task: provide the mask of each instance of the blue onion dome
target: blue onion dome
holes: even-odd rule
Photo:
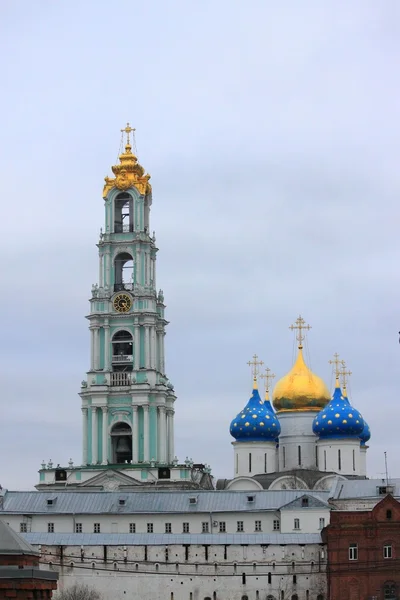
[[[326,407],[315,416],[313,423],[313,432],[321,438],[359,438],[364,430],[365,423],[360,412],[351,406],[348,399],[341,390],[338,378],[337,377],[335,390],[332,399]]]
[[[267,393],[265,401],[262,400],[259,394],[256,380],[254,380],[253,390],[252,395],[244,409],[233,419],[230,425],[230,434],[238,441],[273,441],[275,442],[280,433],[280,424],[274,412]]]
[[[364,419],[364,428],[360,436],[359,435],[361,442],[361,446],[365,446],[366,444],[370,439],[371,435],[370,428],[366,421]]]

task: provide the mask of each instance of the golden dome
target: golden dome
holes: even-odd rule
[[[304,361],[302,350],[302,346],[299,346],[299,351],[294,365],[290,371],[282,378],[277,383],[273,392],[273,404],[277,412],[292,411],[319,411],[324,408],[331,398],[328,388],[322,379],[313,373],[307,366]]]

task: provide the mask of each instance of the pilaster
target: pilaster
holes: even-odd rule
[[[139,457],[139,429],[138,412],[138,408],[135,404],[132,407],[132,463],[138,463]]]
[[[97,407],[93,407],[91,408],[92,412],[92,449],[91,447],[92,453],[92,458],[91,463],[93,464],[97,464],[98,460],[98,438],[97,411]]]
[[[143,406],[143,455],[144,453],[143,459],[146,464],[150,460],[149,453],[150,432],[149,430],[149,405],[147,404]]]
[[[104,465],[108,463],[108,407],[103,405],[102,410],[102,464]]]
[[[166,426],[166,410],[165,406],[158,406],[159,432],[159,437],[160,435],[159,444],[159,453],[158,451],[159,456],[158,458],[160,463],[166,463],[166,439],[167,435]]]
[[[82,444],[82,464],[85,465],[88,463],[88,408],[82,407]]]

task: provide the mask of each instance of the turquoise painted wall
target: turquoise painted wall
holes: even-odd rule
[[[145,283],[145,254],[143,250],[142,249],[141,256],[141,284],[144,285]]]
[[[153,459],[157,460],[157,410],[156,406],[151,406],[150,404],[149,411],[149,419],[150,437],[149,444],[150,456],[150,460]]]
[[[102,411],[101,411],[97,409],[96,414],[97,412],[97,437],[98,435],[97,453],[98,461],[101,462],[102,458]]]
[[[88,463],[90,464],[92,461],[92,411],[90,407],[88,409],[88,430],[87,434],[88,444]]]
[[[105,332],[103,327],[100,327],[99,333],[100,335],[100,365],[100,369],[104,369],[105,363]]]

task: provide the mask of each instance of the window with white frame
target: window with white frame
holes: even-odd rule
[[[255,523],[255,531],[258,532],[262,531],[261,522],[261,520],[256,520]]]
[[[93,528],[94,533],[100,533],[100,523],[94,523],[94,530]]]
[[[296,530],[300,530],[300,520],[299,518],[295,518],[294,521],[294,529]]]
[[[24,522],[20,523],[20,532],[22,533],[26,533],[27,531],[27,523],[22,523]]]
[[[237,531],[239,532],[243,532],[244,530],[244,522],[242,521],[237,521]]]
[[[226,532],[226,522],[220,521],[219,524],[219,532],[224,533],[222,532]]]
[[[390,544],[388,544],[383,546],[383,555],[385,559],[389,559],[392,558],[393,554],[392,553],[392,545]]]
[[[323,529],[325,526],[325,518],[319,518],[319,529]]]
[[[136,533],[136,524],[134,523],[129,523],[129,533],[134,534],[132,533]]]
[[[81,533],[83,532],[83,528],[82,523],[75,523],[75,533]]]
[[[349,560],[358,560],[358,545],[355,543],[353,543],[349,545]]]
[[[172,524],[170,523],[165,523],[165,533],[172,533]]]
[[[189,523],[188,522],[184,522],[183,525],[183,533],[189,533],[190,531]]]
[[[209,531],[209,523],[207,520],[206,522],[202,522],[202,533],[208,533]]]
[[[153,523],[147,523],[147,533],[153,533],[154,531],[154,527]]]
[[[279,531],[280,529],[280,520],[276,519],[274,520],[273,521],[273,530],[275,531]]]
[[[48,531],[49,533],[53,533],[55,529],[54,527],[54,523],[50,522],[48,524]]]

